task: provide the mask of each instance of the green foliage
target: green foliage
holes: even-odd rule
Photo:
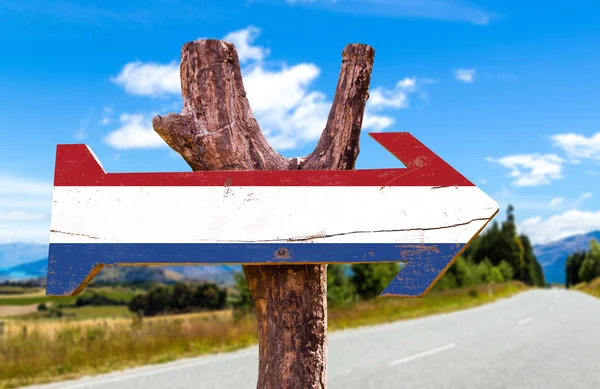
[[[597,240],[592,239],[589,244],[589,250],[572,253],[567,259],[566,264],[566,287],[571,287],[583,282],[588,283],[600,276],[600,244]]]
[[[580,280],[584,282],[590,282],[595,278],[600,276],[600,245],[594,238],[590,242],[590,249],[586,254],[584,259],[578,272]]]
[[[225,290],[212,283],[206,283],[200,284],[195,287],[191,285],[183,283],[177,283],[171,287],[163,285],[153,287],[146,293],[137,295],[129,304],[130,311],[137,313],[142,313],[146,316],[150,316],[173,312],[189,312],[199,310],[215,310],[224,308],[226,304],[226,299],[227,295]]]
[[[433,290],[437,290],[441,291],[449,289],[454,289],[458,287],[456,277],[452,272],[451,274],[450,269],[437,281],[438,282],[434,285]]]
[[[349,275],[347,273],[348,266],[339,264],[329,264],[327,268],[327,294],[328,304],[332,306],[339,306],[348,303],[352,301],[355,293],[354,286],[351,282]]]
[[[483,261],[476,265],[474,273],[474,280],[476,284],[485,284],[491,282],[491,275],[492,265],[489,259],[485,258]]]
[[[501,272],[498,267],[492,267],[490,273],[489,277],[489,281],[493,283],[500,283],[504,282],[504,278]]]
[[[249,286],[244,274],[240,272],[234,274],[235,287],[238,293],[237,297],[232,303],[234,309],[243,313],[248,313],[254,310],[255,306],[250,290],[249,291]]]
[[[473,272],[472,267],[463,257],[459,257],[451,267],[449,270],[454,274],[456,281],[458,287],[465,287],[469,286],[473,284]]]
[[[213,283],[205,283],[197,286],[197,287],[192,297],[190,307],[198,307],[213,310],[221,309],[225,307],[226,299],[227,295],[225,290]]]
[[[498,270],[499,270],[504,280],[512,280],[514,276],[514,272],[512,267],[507,261],[503,260],[502,260],[498,266]]]
[[[544,286],[545,282],[542,268],[533,252],[533,248],[528,237],[523,234],[517,236],[514,212],[514,207],[509,205],[507,209],[507,218],[500,226],[495,220],[487,230],[474,240],[464,254],[469,260],[476,264],[475,282],[480,283],[485,279],[489,282],[500,279],[492,267],[496,267],[505,281],[516,279],[529,285]],[[492,266],[478,266],[487,260]]]
[[[579,271],[586,256],[586,251],[584,250],[573,253],[568,256],[566,263],[566,288],[579,284],[581,280],[579,276]]]
[[[127,305],[127,301],[114,299],[102,294],[94,293],[95,292],[87,294],[83,294],[77,297],[75,301],[75,306],[80,307],[90,305],[96,306],[107,305]]]
[[[45,303],[42,303],[38,305],[37,310],[37,311],[42,312],[47,311],[48,309],[48,308]]]
[[[354,264],[350,266],[353,273],[351,280],[359,297],[363,299],[370,299],[378,296],[398,273],[400,269],[399,265],[395,263],[375,263],[371,264]]]

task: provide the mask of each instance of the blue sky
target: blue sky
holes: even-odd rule
[[[190,168],[153,132],[150,122],[153,115],[181,110],[178,67],[182,44],[200,38],[225,39],[235,44],[242,63],[242,72],[253,112],[274,147],[285,156],[303,156],[312,150],[324,125],[336,85],[344,45],[363,42],[374,47],[376,52],[357,168],[393,167],[402,165],[365,134],[371,131],[409,131],[505,207],[510,202],[515,206],[519,229],[539,243],[600,228],[600,76],[600,26],[597,22],[598,5],[591,1],[549,2],[430,0],[313,0],[193,1],[159,0],[104,1],[0,0],[0,132],[0,242],[48,242],[55,149],[57,143],[88,143],[108,171],[186,171]]]

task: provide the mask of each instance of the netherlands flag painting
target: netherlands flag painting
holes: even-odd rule
[[[383,296],[423,297],[469,243],[499,211],[497,203],[408,133],[375,133],[370,135],[405,164],[406,168],[334,171],[209,171],[166,173],[106,173],[88,146],[80,144],[58,145],[54,183],[47,284],[47,294],[56,296],[77,295],[104,266],[250,264],[283,264],[405,262],[404,267],[383,292]]]

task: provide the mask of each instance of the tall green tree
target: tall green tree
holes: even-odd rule
[[[587,252],[585,250],[581,250],[573,253],[568,256],[566,262],[566,277],[565,286],[568,288],[577,284],[581,282],[579,275],[579,271],[584,260],[585,260]]]
[[[352,275],[351,280],[358,295],[363,299],[369,299],[377,297],[397,274],[400,270],[399,264],[393,263],[374,263],[372,264],[355,264],[351,265]]]
[[[328,304],[335,306],[341,305],[352,301],[354,294],[354,287],[348,274],[348,266],[341,264],[329,264],[327,267],[327,294]]]
[[[458,287],[465,287],[470,286],[473,282],[473,273],[470,266],[468,262],[464,257],[460,256],[451,267],[452,272],[455,276],[456,282]]]
[[[247,313],[251,312],[255,309],[255,305],[249,287],[248,283],[245,276],[243,272],[235,272],[234,275],[234,285],[237,292],[237,297],[232,303],[233,308],[238,311],[242,313]]]
[[[197,307],[214,310],[224,308],[226,304],[226,300],[227,296],[226,290],[220,287],[213,283],[203,283],[197,286],[192,297],[193,307]]]
[[[485,284],[491,282],[491,274],[493,266],[488,258],[485,258],[484,260],[475,266],[474,273],[474,278],[475,284]]]
[[[510,263],[519,279],[524,279],[524,258],[525,248],[521,239],[517,237],[514,212],[514,208],[512,205],[508,205],[507,210],[507,218],[502,224],[500,235],[500,241],[496,249],[497,254],[492,262],[495,265],[499,264],[503,258],[505,259]]]
[[[600,244],[597,240],[593,239],[590,242],[590,248],[586,255],[584,260],[581,265],[579,272],[579,277],[581,281],[588,282],[592,281],[595,277],[600,277]]]
[[[534,254],[533,247],[527,235],[522,234],[519,236],[523,249],[523,268],[521,276],[521,280],[526,283],[538,286],[545,286],[545,279],[542,268]]]
[[[509,281],[507,280],[512,280],[514,276],[514,271],[512,267],[507,261],[503,260],[502,260],[498,266],[498,268],[503,277],[504,280]]]

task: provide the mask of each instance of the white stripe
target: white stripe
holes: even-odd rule
[[[51,229],[50,243],[103,243],[124,242],[128,243],[279,242],[309,237],[308,242],[339,243],[467,243],[498,210],[498,204],[476,187],[446,187],[442,188],[418,187],[339,187],[54,187]]]
[[[392,366],[400,364],[437,353],[450,349],[455,347],[456,345],[457,344],[454,343],[450,344],[433,349],[420,353],[401,359],[392,362],[388,365]]]

